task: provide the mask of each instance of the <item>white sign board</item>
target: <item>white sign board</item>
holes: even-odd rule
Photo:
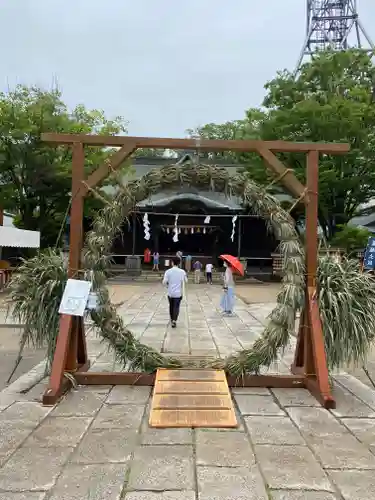
[[[83,316],[85,310],[89,295],[91,287],[91,282],[80,280],[68,279],[63,295],[60,305],[59,312],[61,314],[65,314],[75,316]]]

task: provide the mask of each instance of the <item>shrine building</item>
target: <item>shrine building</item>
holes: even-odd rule
[[[190,255],[193,261],[199,259],[202,263],[211,262],[217,267],[221,265],[219,254],[228,253],[239,257],[245,265],[248,275],[255,276],[272,277],[280,266],[280,258],[277,252],[278,242],[267,228],[265,220],[255,214],[247,213],[238,198],[213,191],[204,191],[182,185],[180,189],[164,190],[140,202],[130,218],[123,223],[122,231],[114,241],[112,249],[112,259],[117,266],[126,266],[128,256],[143,257],[145,249],[159,252],[161,270],[179,250],[185,256]],[[133,172],[127,179],[140,178],[152,169],[175,163],[182,164],[198,160],[194,153],[184,152],[179,158],[151,157],[136,157],[133,161]],[[205,165],[210,163],[229,169],[232,175],[239,165],[215,158],[215,162],[204,159]],[[150,239],[146,241],[143,221],[146,213],[150,224]],[[178,217],[178,242],[173,240],[176,214]],[[282,197],[288,198],[288,195],[278,195]],[[234,228],[233,242],[231,237]],[[233,222],[234,215],[238,218]]]

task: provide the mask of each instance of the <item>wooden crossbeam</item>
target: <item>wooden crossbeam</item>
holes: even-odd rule
[[[184,150],[187,149],[197,149],[198,145],[196,139],[159,138],[122,136],[91,135],[79,134],[70,134],[44,133],[40,135],[42,141],[54,144],[71,144],[75,142],[81,142],[84,144],[94,146],[112,146],[116,147],[135,144],[137,148],[166,149]],[[204,151],[223,151],[254,152],[258,151],[260,146],[264,146],[267,149],[278,152],[301,152],[316,151],[327,154],[342,154],[350,151],[350,145],[346,143],[318,143],[290,142],[277,140],[273,141],[247,140],[209,140],[203,139],[199,141],[199,150]]]

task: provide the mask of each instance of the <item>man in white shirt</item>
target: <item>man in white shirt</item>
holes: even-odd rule
[[[208,284],[209,282],[212,286],[212,273],[213,265],[211,263],[207,263],[205,269],[207,281]]]
[[[169,310],[172,328],[175,328],[179,313],[181,300],[182,300],[183,290],[184,283],[187,282],[187,276],[185,271],[177,266],[175,261],[172,259],[172,267],[165,272],[163,279],[163,285],[168,285],[168,290]]]

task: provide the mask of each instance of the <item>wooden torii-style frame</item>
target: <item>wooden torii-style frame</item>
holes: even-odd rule
[[[239,380],[232,376],[227,376],[229,386],[266,387],[290,388],[297,387],[308,389],[325,408],[335,408],[335,402],[331,394],[323,334],[318,303],[316,297],[316,281],[318,250],[318,170],[319,154],[342,154],[348,152],[350,148],[349,144],[327,143],[297,143],[281,141],[237,140],[201,140],[198,147],[202,151],[219,151],[256,152],[264,159],[266,164],[293,196],[305,203],[306,218],[306,299],[304,311],[301,316],[294,362],[291,368],[292,375],[248,375]],[[69,145],[73,148],[72,165],[72,200],[70,218],[70,245],[68,274],[70,278],[79,276],[81,253],[83,242],[83,213],[84,199],[88,192],[115,170],[139,148],[183,150],[197,149],[196,139],[149,138],[139,137],[44,133],[41,139],[53,145]],[[70,386],[71,382],[63,373],[68,372],[74,376],[78,384],[95,385],[154,385],[155,374],[121,372],[115,373],[87,372],[90,364],[87,353],[83,318],[61,314],[59,331],[49,384],[43,396],[43,405],[53,405]],[[85,179],[84,173],[84,145],[120,147],[114,154]],[[275,156],[274,152],[298,152],[307,154],[306,174],[307,186],[303,186],[291,171]]]

